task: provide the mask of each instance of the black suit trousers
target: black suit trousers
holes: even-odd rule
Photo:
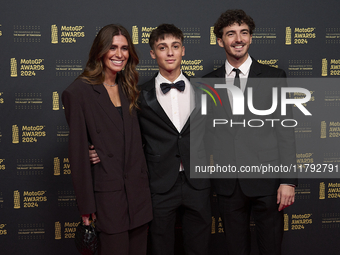
[[[147,249],[147,239],[148,223],[141,226],[130,230],[129,230],[116,234],[107,234],[103,232],[99,232],[99,244],[98,255],[146,255]]]
[[[168,192],[162,193],[153,193],[152,197],[153,213],[154,217],[150,224],[149,232],[151,243],[152,255],[174,255],[175,231],[175,224],[177,212],[180,208],[183,236],[183,242],[186,255],[208,255],[209,243],[211,232],[211,216],[210,193],[210,188],[199,190],[193,188],[182,171],[179,175],[175,184]]]
[[[235,190],[231,196],[218,195],[218,202],[219,210],[223,222],[228,251],[228,255],[249,255],[251,246],[250,237],[250,214],[254,217],[257,244],[261,255],[281,255],[281,244],[283,236],[283,211],[278,212],[278,206],[276,202],[277,196],[275,195],[270,196],[250,197],[244,195],[237,179]]]

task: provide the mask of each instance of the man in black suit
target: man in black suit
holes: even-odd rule
[[[175,228],[176,216],[180,212],[183,234],[183,242],[186,255],[208,255],[209,242],[211,231],[210,180],[206,179],[190,179],[190,124],[196,123],[202,120],[199,104],[195,105],[200,95],[200,91],[196,91],[188,79],[182,72],[180,67],[182,58],[186,52],[183,43],[183,32],[172,24],[162,24],[151,32],[149,42],[151,49],[150,54],[152,58],[156,60],[160,70],[151,80],[140,86],[139,107],[138,115],[144,146],[144,150],[149,173],[149,181],[152,199],[153,217],[149,230],[152,255],[174,255]],[[203,133],[199,133],[192,143],[203,143]],[[100,162],[94,151],[90,151],[93,163]],[[195,144],[195,148],[201,148]]]
[[[151,49],[150,53],[152,58],[156,60],[160,71],[151,80],[140,86],[140,98],[139,103],[140,109],[138,113],[141,130],[144,143],[144,150],[148,166],[154,218],[150,225],[151,249],[153,255],[174,255],[174,230],[177,210],[181,208],[181,218],[183,233],[183,241],[186,254],[208,254],[208,249],[211,226],[210,193],[210,181],[206,179],[190,179],[190,124],[189,116],[192,120],[201,111],[195,105],[196,92],[188,79],[182,72],[180,68],[182,57],[185,53],[182,31],[173,25],[167,24],[162,24],[152,31],[149,41]],[[198,137],[198,141],[204,140]]]
[[[283,213],[282,209],[294,203],[295,188],[298,180],[279,174],[275,178],[257,179],[249,179],[246,174],[234,173],[233,178],[217,179],[212,179],[212,186],[218,197],[219,209],[223,222],[229,255],[250,255],[250,213],[254,217],[257,240],[260,254],[281,254],[281,244],[283,233]],[[223,107],[216,107],[210,117],[217,118],[228,117],[234,121],[234,125],[216,125],[215,134],[214,161],[220,165],[228,165],[235,166],[238,170],[245,166],[259,166],[263,165],[280,166],[292,166],[296,164],[295,151],[295,140],[293,128],[284,127],[278,122],[267,122],[261,127],[252,127],[246,123],[251,119],[282,119],[279,106],[270,116],[258,116],[246,109],[243,115],[239,116],[232,115],[232,97],[223,89],[221,97],[225,96]],[[253,20],[243,10],[228,10],[220,16],[214,26],[214,30],[219,46],[225,49],[226,57],[226,63],[222,66],[204,77],[217,77],[229,79],[235,79],[235,85],[238,83],[245,96],[247,95],[247,88],[252,87],[252,95],[254,108],[263,110],[271,108],[272,102],[272,87],[286,87],[285,74],[283,70],[274,68],[260,64],[247,53],[252,41],[252,33],[255,27]],[[288,107],[285,119],[292,119],[292,109]],[[268,83],[262,83],[260,78],[278,78]]]

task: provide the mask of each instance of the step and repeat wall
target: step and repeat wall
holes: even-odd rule
[[[76,206],[76,200],[72,186],[68,156],[68,127],[65,120],[61,96],[62,92],[81,72],[86,62],[93,39],[102,27],[111,23],[119,23],[126,27],[130,32],[140,57],[138,69],[141,83],[150,79],[158,69],[157,64],[150,56],[148,41],[150,32],[161,23],[173,23],[183,31],[186,50],[182,62],[182,69],[189,77],[200,77],[222,65],[225,60],[224,50],[217,45],[212,26],[221,13],[228,9],[240,8],[252,16],[256,24],[250,54],[261,63],[284,69],[289,78],[310,78],[318,82],[303,82],[301,86],[310,90],[313,98],[305,105],[313,116],[305,116],[295,108],[296,118],[300,124],[296,127],[297,159],[304,169],[318,165],[334,169],[332,178],[319,178],[317,169],[307,178],[301,179],[296,191],[296,203],[285,210],[283,254],[338,254],[340,244],[337,240],[340,236],[340,179],[338,174],[340,162],[340,86],[337,81],[340,76],[340,4],[337,0],[285,1],[202,1],[198,0],[148,1],[87,1],[41,1],[14,0],[0,3],[0,150],[0,253],[13,255],[26,254],[77,254],[74,244],[74,231],[80,219]],[[216,197],[212,195],[213,206],[211,254],[226,255],[222,224],[216,209]],[[177,254],[183,254],[180,238],[177,238]],[[250,221],[253,238],[255,236],[254,222]],[[180,236],[180,222],[175,231]],[[253,254],[257,254],[254,241]]]

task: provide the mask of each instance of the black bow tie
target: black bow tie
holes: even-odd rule
[[[185,82],[182,80],[179,81],[173,84],[165,83],[160,84],[161,89],[163,93],[164,94],[165,94],[170,91],[171,88],[175,88],[179,90],[180,91],[184,91],[185,87]]]

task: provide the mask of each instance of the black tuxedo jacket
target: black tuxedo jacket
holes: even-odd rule
[[[287,115],[282,117],[281,113],[280,100],[278,100],[278,107],[271,115],[261,116],[255,115],[250,112],[246,103],[244,115],[232,115],[229,99],[226,89],[220,89],[219,92],[224,106],[214,107],[212,112],[208,113],[209,118],[208,122],[212,122],[212,118],[221,118],[240,122],[245,121],[245,128],[243,125],[217,125],[215,131],[215,138],[213,154],[214,160],[214,164],[236,166],[237,171],[243,166],[256,166],[265,165],[278,166],[282,165],[290,167],[296,165],[296,159],[295,136],[293,128],[285,128],[280,123],[282,119],[293,119],[292,111],[292,107],[287,107]],[[216,193],[228,196],[232,194],[234,190],[237,177],[244,194],[250,197],[272,195],[276,194],[278,188],[281,183],[297,185],[297,180],[294,175],[275,174],[274,178],[256,179],[251,179],[247,178],[247,174],[241,173],[231,173],[228,178],[222,179],[212,179],[212,184]],[[286,86],[285,72],[283,70],[263,65],[253,59],[248,78],[245,94],[245,103],[247,100],[247,88],[252,87],[253,91],[253,104],[255,109],[267,110],[271,108],[272,102],[272,87],[277,87],[279,92],[282,87]],[[216,70],[203,77],[205,78],[225,78],[225,64]],[[265,124],[261,127],[249,127],[248,121],[252,119],[259,119],[263,120]],[[271,122],[265,121],[265,119],[280,119],[273,127]],[[270,82],[265,82],[266,79],[258,79],[260,78],[278,78],[276,79],[270,79]],[[259,125],[260,122],[254,122],[250,125]]]
[[[196,106],[180,133],[175,127],[157,100],[155,86],[155,80],[156,74],[151,80],[140,86],[140,90],[139,105],[140,109],[138,112],[139,121],[144,145],[144,150],[149,172],[149,178],[151,193],[164,193],[171,189],[177,179],[181,161],[184,167],[185,174],[191,185],[196,189],[205,189],[210,187],[210,181],[207,179],[196,179],[190,178],[190,127],[194,122],[196,116],[200,116],[200,106]],[[196,137],[192,142],[203,143],[203,132],[200,137]],[[195,90],[195,98],[199,97],[200,91]],[[205,152],[201,152],[202,156],[205,162]],[[200,120],[203,118],[197,118]]]
[[[142,146],[142,141],[136,112],[129,114],[129,102],[119,86],[119,90],[123,115],[123,119],[111,101],[104,85],[92,85],[85,83],[82,79],[77,79],[63,92],[62,99],[65,109],[66,118],[69,125],[69,157],[74,187],[80,214],[97,213],[97,226],[100,230],[110,234],[123,232],[137,227],[149,222],[152,218],[151,196],[148,183],[147,168]],[[89,142],[94,145],[101,160],[99,164],[91,165],[88,158],[88,146]]]

